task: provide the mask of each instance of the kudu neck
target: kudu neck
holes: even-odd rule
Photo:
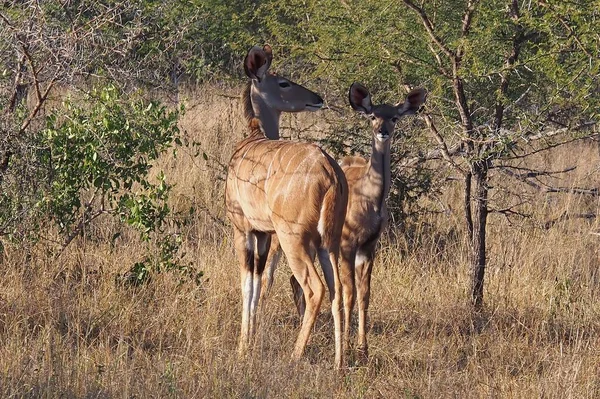
[[[266,137],[272,140],[277,140],[280,138],[279,131],[279,125],[281,113],[270,108],[264,101],[261,96],[257,94],[252,97],[256,97],[256,100],[253,99],[253,107],[256,118],[260,120]]]
[[[260,120],[262,128],[266,137],[273,140],[277,140],[280,138],[279,133],[280,112],[269,107],[260,93],[253,85],[250,81],[244,91],[243,97],[244,107],[244,114],[249,122],[252,118],[256,118]]]
[[[391,163],[390,156],[391,152],[390,145],[390,139],[382,142],[374,137],[372,139],[372,152],[367,173],[368,181],[374,185],[373,190],[375,202],[379,204],[379,209],[383,208],[383,203],[386,199],[389,193],[391,182]]]

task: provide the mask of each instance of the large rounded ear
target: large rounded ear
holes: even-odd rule
[[[373,107],[370,94],[367,88],[357,82],[356,82],[351,85],[349,92],[349,100],[350,104],[354,110],[368,114],[372,113],[372,107]]]
[[[255,46],[249,51],[244,60],[244,69],[246,74],[249,78],[257,80],[260,82],[264,77],[271,64],[272,58],[272,48],[267,44],[262,48]]]
[[[265,44],[263,47],[263,50],[267,56],[267,71],[270,67],[271,63],[273,59],[273,54],[271,46],[269,44]]]
[[[427,94],[426,89],[418,88],[413,90],[408,94],[406,99],[404,103],[400,103],[396,105],[399,115],[413,114],[417,112],[424,102]]]

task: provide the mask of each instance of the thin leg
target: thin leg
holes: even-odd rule
[[[324,276],[330,295],[330,300],[333,301],[335,292],[334,281],[334,277],[332,267],[327,250],[322,248],[318,250],[318,256],[323,272]],[[304,315],[306,305],[302,288],[294,276],[295,275],[290,275],[290,283],[293,294],[293,299],[301,319]]]
[[[334,330],[336,338],[336,363],[340,368],[342,364],[341,352],[349,348],[349,335],[354,293],[354,282],[353,261],[346,261],[346,272],[341,277],[336,264],[337,260],[337,256],[333,253],[323,248],[318,250],[318,256],[329,291],[334,321]],[[305,297],[301,286],[293,274],[290,278],[295,305],[300,316],[304,316],[306,305]],[[341,317],[342,297],[343,296],[344,318],[343,337],[341,333],[342,327]]]
[[[367,313],[370,299],[370,290],[371,276],[375,252],[373,247],[367,251],[361,250],[357,253],[356,260],[356,279],[357,291],[359,324],[358,329],[358,349],[364,352],[365,356],[368,356],[368,346],[366,336]]]
[[[290,285],[291,285],[294,303],[300,318],[303,318],[306,308],[306,303],[304,297],[304,293],[301,286],[296,279],[293,274],[290,277]],[[330,298],[332,298],[332,290],[333,278],[331,274],[330,278],[324,271],[326,281],[328,286],[330,290]],[[315,251],[310,251],[311,261],[314,266],[315,255],[316,257]],[[323,253],[326,258],[328,256],[326,252]],[[324,255],[319,255],[320,259]],[[328,264],[330,262],[327,260]]]
[[[301,329],[296,342],[294,350],[292,353],[292,359],[298,359],[302,356],[317,316],[324,294],[324,286],[311,260],[308,242],[298,242],[298,240],[288,240],[281,240],[282,248],[287,258],[295,278],[303,290],[306,303],[306,309],[303,319]]]
[[[253,289],[254,250],[254,238],[251,234],[247,234],[240,230],[234,228],[234,238],[236,254],[240,265],[240,270],[242,297],[242,313],[241,330],[238,350],[240,355],[245,354],[248,348],[250,327],[250,313]]]
[[[330,300],[333,301],[335,293],[335,281],[333,267],[329,258],[329,254],[327,250],[321,247],[317,252],[318,258],[323,272],[324,278],[328,288],[330,295]]]
[[[293,274],[290,277],[290,284],[292,288],[293,298],[297,311],[300,317],[303,319],[306,308],[306,303],[304,299],[304,293],[300,285]]]
[[[338,268],[338,263],[337,250],[320,248],[317,252],[330,295],[331,303],[331,309],[334,322],[335,352],[335,365],[338,370],[343,366],[343,347],[348,344],[343,342],[342,335],[342,286]],[[298,312],[303,318],[303,329],[305,326],[310,312],[307,303],[310,305],[311,294],[306,289],[306,284],[301,284],[297,273],[295,273],[290,278],[294,299]],[[314,272],[317,278],[316,271],[312,262]],[[314,254],[310,254],[313,261],[314,261]],[[319,277],[319,281],[322,290],[322,284]],[[314,325],[314,318],[312,322]]]
[[[331,304],[331,309],[334,321],[335,353],[335,365],[337,369],[341,369],[343,362],[342,322],[342,286],[339,273],[337,247],[335,250],[329,249],[319,249],[318,254],[328,286],[330,292]]]
[[[354,304],[356,292],[355,277],[355,268],[354,261],[356,251],[349,247],[343,247],[340,252],[340,276],[342,288],[344,315],[344,326],[343,341],[345,350],[349,350],[349,341],[351,324],[351,320]]]
[[[257,232],[253,234],[256,236],[256,242],[255,265],[253,272],[253,280],[252,293],[250,305],[250,325],[249,330],[250,338],[254,337],[256,329],[256,317],[259,300],[261,293],[261,288],[262,276],[266,262],[271,239],[271,235],[268,233]]]
[[[261,298],[267,298],[269,295],[272,287],[274,276],[275,271],[279,263],[281,256],[282,252],[277,235],[274,232],[271,236],[271,242],[268,254],[266,266],[265,271],[262,277],[262,284],[264,287],[261,294]]]

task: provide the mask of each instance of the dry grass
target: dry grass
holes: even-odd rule
[[[30,256],[10,248],[0,270],[0,397],[244,397],[343,397],[470,398],[495,397],[600,398],[600,315],[598,257],[599,237],[588,233],[598,228],[595,220],[577,219],[563,221],[546,230],[529,223],[511,227],[502,215],[491,214],[489,232],[489,266],[486,279],[486,310],[474,316],[467,302],[468,275],[460,211],[427,216],[422,220],[421,245],[401,256],[399,245],[385,239],[373,275],[369,363],[338,374],[332,369],[333,353],[332,323],[325,302],[304,358],[294,365],[288,361],[299,325],[287,282],[289,272],[283,264],[277,274],[274,290],[264,309],[254,350],[247,359],[239,360],[236,351],[241,306],[238,270],[223,209],[223,169],[235,142],[245,130],[236,99],[218,96],[216,89],[196,92],[197,104],[190,108],[182,124],[190,136],[208,156],[208,162],[191,148],[180,151],[177,159],[165,159],[161,166],[177,186],[173,206],[182,209],[193,205],[198,209],[193,225],[185,232],[184,250],[205,275],[203,284],[179,283],[176,274],[157,275],[148,286],[128,290],[115,284],[115,277],[141,258],[143,247],[127,232],[112,246],[109,239],[119,226],[105,219],[96,224],[93,237],[74,242],[58,260],[51,259],[42,249]],[[559,184],[565,186],[599,186],[597,148],[581,142],[531,161],[554,170],[577,164],[576,176]],[[573,214],[597,211],[598,203],[580,195],[532,195],[536,202],[529,208],[540,220],[551,220],[566,211]],[[460,209],[459,187],[449,187],[441,198],[447,209]],[[314,122],[315,115],[286,117],[284,124],[294,129]]]

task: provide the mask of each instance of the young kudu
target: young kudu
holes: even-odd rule
[[[269,140],[265,134],[279,125],[270,122],[278,120],[280,112],[295,112],[319,109],[323,103],[320,97],[296,84],[268,72],[272,58],[270,46],[262,49],[255,47],[249,52],[244,63],[245,72],[252,81],[246,97],[245,109],[250,128],[249,136],[237,144],[228,167],[225,195],[227,214],[234,227],[235,250],[240,263],[243,302],[241,331],[239,347],[240,353],[246,352],[256,326],[256,311],[261,291],[261,278],[265,265],[272,235],[275,234],[293,272],[306,296],[306,310],[292,356],[295,360],[302,355],[312,329],[324,295],[324,287],[313,263],[315,253],[319,257],[329,288],[335,332],[335,364],[338,369],[342,367],[341,319],[341,286],[338,269],[338,254],[348,195],[347,184],[341,168],[333,159],[316,145],[298,142]],[[271,89],[265,90],[263,85],[270,85]]]
[[[372,153],[369,160],[355,156],[346,157],[340,163],[348,183],[349,193],[348,204],[340,248],[340,272],[343,286],[344,312],[345,317],[344,342],[348,341],[351,314],[354,300],[354,285],[356,290],[359,320],[358,333],[358,349],[368,356],[368,347],[366,337],[366,316],[369,304],[371,275],[376,246],[388,218],[386,202],[391,183],[390,138],[394,131],[397,121],[404,116],[414,114],[422,105],[426,96],[426,91],[422,89],[415,89],[408,94],[405,102],[394,105],[385,104],[373,105],[369,91],[359,83],[355,83],[350,87],[349,102],[353,109],[368,116],[372,122]],[[300,287],[295,280],[291,278],[295,301],[301,315],[305,306]]]

